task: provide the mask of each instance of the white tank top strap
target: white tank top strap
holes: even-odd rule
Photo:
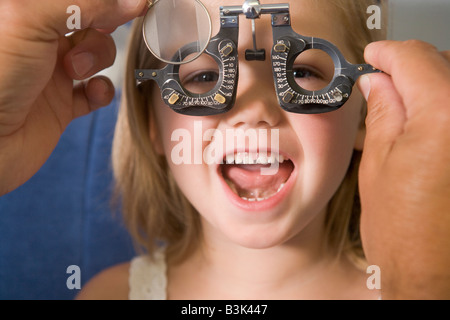
[[[166,264],[164,250],[155,252],[153,259],[148,255],[143,255],[133,258],[130,265],[129,276],[129,285],[130,289],[129,296],[129,300],[166,300],[167,279],[166,272]]]

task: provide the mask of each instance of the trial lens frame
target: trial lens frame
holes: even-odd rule
[[[167,105],[176,112],[187,115],[202,116],[219,114],[229,111],[233,106],[235,101],[238,78],[238,49],[239,15],[244,14],[247,19],[252,19],[253,49],[246,50],[245,56],[246,60],[265,60],[265,51],[256,48],[255,20],[263,14],[271,14],[271,21],[273,36],[273,43],[271,56],[274,82],[277,96],[280,105],[285,111],[303,114],[316,114],[329,112],[339,109],[349,99],[354,84],[361,75],[380,71],[367,64],[352,64],[347,61],[335,45],[323,39],[303,36],[295,32],[291,26],[291,18],[289,12],[289,4],[278,4],[262,5],[257,1],[245,1],[244,6],[224,6],[220,8],[220,31],[210,41],[204,52],[215,60],[219,67],[219,78],[213,89],[203,94],[194,94],[185,89],[181,84],[179,74],[180,64],[169,64],[162,69],[139,69],[134,72],[138,84],[148,80],[156,81],[161,91],[162,98]],[[299,86],[296,82],[294,76],[293,65],[297,56],[310,49],[319,49],[327,53],[333,61],[335,68],[333,78],[327,86],[317,91],[309,91]],[[198,43],[191,43],[178,50],[173,61],[181,61],[198,50]]]

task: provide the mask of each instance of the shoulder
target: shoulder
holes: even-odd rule
[[[78,300],[127,300],[129,295],[129,276],[130,262],[119,264],[106,269],[95,276],[84,286],[76,298]]]

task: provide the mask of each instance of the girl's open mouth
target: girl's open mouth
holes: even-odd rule
[[[224,164],[219,166],[219,173],[226,184],[225,188],[231,190],[233,201],[241,205],[255,209],[262,209],[272,202],[282,199],[281,193],[286,187],[294,171],[295,167],[294,163],[286,156],[275,152],[262,153],[252,152],[236,152],[228,155],[224,158]]]

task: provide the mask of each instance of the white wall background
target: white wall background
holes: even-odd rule
[[[396,40],[418,39],[430,42],[441,50],[450,50],[450,0],[390,0],[389,37]]]
[[[390,0],[389,31],[389,38],[396,40],[418,39],[430,42],[441,50],[450,50],[450,0]],[[114,66],[102,72],[111,78],[118,89],[122,81],[124,72],[124,62],[128,33],[128,27],[122,26],[113,33],[118,49],[118,55]],[[243,2],[243,0],[235,0],[234,2],[238,3]],[[285,0],[280,0],[281,4]],[[352,2],[358,0],[348,0]],[[264,0],[260,1],[264,4]]]

